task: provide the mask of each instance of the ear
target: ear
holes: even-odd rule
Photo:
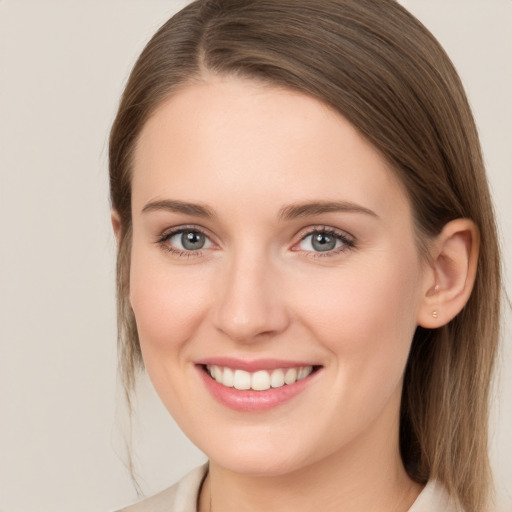
[[[425,273],[425,281],[424,294],[418,312],[417,324],[423,327],[433,329],[445,325],[459,313],[467,302],[471,293],[475,280],[479,248],[479,231],[475,224],[469,219],[456,219],[446,224],[442,231],[432,243],[430,252],[431,258],[430,267]]]
[[[115,236],[118,244],[119,244],[121,233],[121,228],[122,228],[120,215],[119,214],[116,210],[112,210],[111,215],[111,221],[114,233]]]

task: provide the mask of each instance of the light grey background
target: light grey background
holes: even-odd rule
[[[122,87],[136,56],[157,27],[187,1],[139,0],[0,0],[0,511],[5,512],[110,511],[137,498],[123,462],[126,458],[123,437],[128,430],[116,384],[114,281],[114,244],[110,229],[106,169],[107,135]],[[512,2],[508,0],[406,0],[402,2],[430,28],[451,55],[465,83],[479,127],[501,227],[509,296],[512,290]],[[143,490],[150,495],[179,478],[184,472],[203,461],[203,456],[182,436],[146,381],[142,381],[133,433],[133,445]],[[491,449],[496,477],[500,512],[512,511],[512,352],[511,315],[508,309],[503,351],[500,361],[501,374],[491,421]]]

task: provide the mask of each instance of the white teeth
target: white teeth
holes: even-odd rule
[[[234,382],[233,387],[239,390],[247,390],[251,388],[251,374],[243,370],[235,370],[234,375]]]
[[[234,385],[234,371],[229,368],[224,368],[223,375],[222,384],[227,387],[233,387]]]
[[[221,368],[217,366],[214,366],[213,369],[213,375],[214,379],[218,382],[222,382],[223,372]]]
[[[285,374],[285,383],[289,385],[289,384],[293,384],[297,379],[297,370],[294,368],[288,368]]]
[[[279,369],[272,371],[272,373],[270,379],[271,386],[274,388],[282,387],[285,383],[284,374],[283,370]]]
[[[271,386],[270,381],[270,376],[267,371],[261,370],[263,371],[258,371],[252,374],[251,381],[251,388],[254,390],[260,390],[258,391],[270,389]]]
[[[226,367],[212,366],[208,365],[207,368],[209,374],[219,383],[227,387],[233,387],[239,390],[250,390],[263,391],[271,388],[277,388],[294,383],[305,378],[311,374],[313,370],[312,366],[294,368],[276,369],[271,372],[264,370],[257,371],[253,373],[238,369],[234,370]]]
[[[312,367],[310,366],[308,367],[301,367],[298,371],[297,376],[297,380],[301,380],[306,377],[310,375],[312,371]]]

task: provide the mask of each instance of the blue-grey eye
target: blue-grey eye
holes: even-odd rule
[[[342,237],[330,232],[324,231],[314,231],[302,239],[299,245],[300,249],[304,251],[325,252],[331,251],[340,247],[344,244]]]
[[[180,250],[187,251],[197,251],[209,247],[211,244],[210,240],[202,232],[195,230],[182,230],[174,234],[168,239],[168,243],[172,246]]]
[[[184,248],[188,250],[197,250],[203,248],[205,244],[205,237],[202,233],[191,231],[189,232],[183,232],[181,236],[181,242]]]

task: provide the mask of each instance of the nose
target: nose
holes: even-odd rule
[[[264,257],[253,254],[245,256],[241,254],[227,265],[226,271],[220,278],[222,282],[215,314],[215,323],[218,330],[237,342],[250,343],[275,336],[283,332],[289,326],[289,314],[283,299],[282,279],[280,279],[279,269]]]

